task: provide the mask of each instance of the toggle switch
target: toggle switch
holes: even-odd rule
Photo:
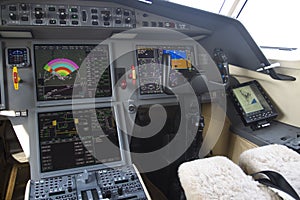
[[[132,65],[131,68],[131,74],[132,84],[135,85],[136,83],[136,73],[135,66]]]
[[[15,65],[13,68],[12,78],[13,78],[14,89],[17,90],[19,90],[19,84],[21,80],[21,79],[18,72],[18,69]]]

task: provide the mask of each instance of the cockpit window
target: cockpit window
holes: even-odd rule
[[[165,0],[167,1],[190,7],[191,7],[207,11],[219,14],[228,15],[233,5],[235,4],[235,0],[183,0]]]
[[[260,46],[264,49],[268,49],[293,50],[300,48],[300,42],[299,38],[300,32],[297,23],[297,19],[300,19],[300,11],[299,13],[300,1],[298,0],[265,0],[263,1],[259,0],[247,0],[243,8],[236,17],[242,22],[256,42]]]
[[[256,0],[183,0],[164,0],[174,3],[207,11],[227,16],[238,19],[247,29],[252,37],[268,58],[268,53],[273,54],[275,50],[280,50],[279,54],[285,54],[291,51],[300,52],[300,38],[299,40],[300,30],[297,24],[297,19],[300,19],[300,14],[299,10],[300,4],[299,0]]]

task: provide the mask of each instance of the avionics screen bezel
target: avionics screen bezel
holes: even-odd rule
[[[3,80],[4,78],[2,74],[4,73],[2,73],[1,72],[0,79],[0,110],[2,110],[6,109],[5,98],[4,84],[4,80]],[[3,70],[1,71],[3,72]]]
[[[110,167],[116,167],[124,165],[130,162],[130,159],[127,154],[128,147],[128,143],[125,136],[120,127],[120,113],[116,106],[109,103],[102,103],[94,106],[88,105],[76,105],[76,108],[69,106],[61,106],[57,108],[49,107],[38,108],[34,113],[35,123],[35,130],[36,134],[31,138],[31,142],[36,145],[32,145],[31,152],[31,175],[32,179],[38,179],[68,174],[81,173],[85,170],[96,170],[105,168]],[[118,137],[120,149],[120,154],[121,158],[120,160],[104,163],[95,163],[90,165],[80,166],[74,166],[74,168],[70,168],[43,172],[42,169],[42,163],[40,148],[40,143],[38,118],[39,114],[50,112],[50,113],[57,112],[76,110],[80,110],[95,109],[108,108],[112,108],[117,130]]]
[[[252,81],[246,82],[239,85],[231,88],[230,93],[233,100],[233,103],[243,122],[246,126],[257,123],[261,121],[270,121],[278,116],[276,109],[271,101],[270,97],[268,95],[259,83],[258,81],[254,80]],[[246,99],[252,97],[252,98],[247,100]]]
[[[84,103],[105,102],[109,102],[113,100],[115,95],[114,92],[114,72],[111,59],[111,52],[112,52],[110,44],[99,41],[94,41],[81,43],[70,41],[63,42],[59,41],[55,41],[51,42],[39,42],[33,43],[32,47],[33,51],[32,56],[32,60],[34,68],[33,73],[35,87],[34,85],[34,91],[35,99],[37,106],[47,106],[58,105],[79,104]],[[111,87],[110,88],[111,92],[110,96],[101,97],[83,98],[71,98],[63,99],[39,100],[38,98],[37,71],[37,67],[36,58],[35,47],[38,46],[92,46],[97,47],[98,45],[102,45],[107,46],[108,52],[108,61],[110,77],[110,83]]]
[[[4,67],[4,63],[3,63],[1,64],[0,65],[0,110],[2,110],[6,109],[6,98],[5,94],[4,79],[5,68]],[[0,60],[4,61],[3,57],[3,54],[0,54]],[[0,47],[2,50],[2,44],[0,41]]]

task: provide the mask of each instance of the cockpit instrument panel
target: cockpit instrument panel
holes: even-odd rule
[[[45,44],[34,44],[35,66],[36,89],[37,93],[37,101],[65,100],[68,99],[112,97],[111,76],[109,61],[109,51],[107,45],[89,45],[85,44],[81,45]]]

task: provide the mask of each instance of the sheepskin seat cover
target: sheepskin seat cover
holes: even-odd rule
[[[281,145],[273,144],[275,145],[269,145],[251,149],[244,152],[240,155],[239,166],[248,174],[252,174],[261,171],[266,170],[270,170],[278,172],[285,177],[285,178],[295,190],[300,197],[300,154],[292,150],[285,146]]]
[[[238,165],[235,164],[227,158],[222,156],[215,156],[217,157],[206,158],[192,161],[181,164],[178,170],[179,179],[181,184],[183,188],[187,199],[190,200],[206,199],[209,200],[229,199],[234,200],[236,199],[241,200],[258,199],[262,200],[271,199],[278,199],[278,197],[260,184],[252,179],[252,177],[245,174]]]

